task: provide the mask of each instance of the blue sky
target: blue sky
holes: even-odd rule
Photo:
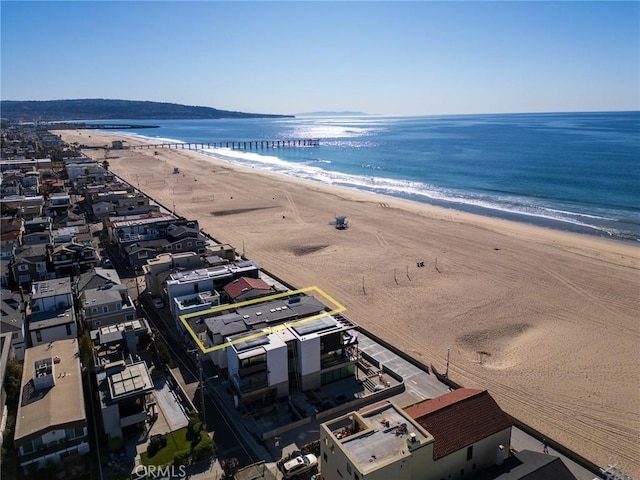
[[[247,112],[296,114],[301,112],[350,110],[376,114],[415,115],[514,112],[640,110],[640,2],[504,2],[412,1],[408,2],[356,1],[313,2],[113,1],[18,1],[1,1],[1,97],[5,100],[39,100],[81,98],[112,98],[171,102]]]

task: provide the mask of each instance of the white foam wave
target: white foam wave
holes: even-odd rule
[[[618,234],[616,230],[597,225],[581,220],[580,217],[613,221],[611,218],[549,208],[533,203],[530,199],[508,196],[498,197],[453,190],[423,183],[383,177],[374,177],[348,174],[324,169],[320,167],[303,163],[291,163],[274,156],[228,149],[203,149],[202,153],[235,164],[254,167],[277,173],[343,187],[352,188],[393,196],[423,198],[447,203],[477,207],[507,214],[521,215],[562,222],[585,228],[601,231],[611,235]]]

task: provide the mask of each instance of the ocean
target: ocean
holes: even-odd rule
[[[381,116],[328,116],[258,119],[115,121],[132,125],[159,125],[153,129],[129,129],[118,132],[161,141],[202,143],[226,141],[286,140],[313,138],[320,140],[319,146],[268,148],[254,150],[204,149],[203,153],[227,162],[344,187],[390,195],[459,210],[628,242],[638,242],[640,238],[640,112],[597,112],[593,113],[501,114],[407,117]]]

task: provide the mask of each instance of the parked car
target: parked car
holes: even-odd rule
[[[298,456],[284,463],[283,468],[284,479],[289,479],[293,478],[293,477],[311,470],[318,465],[318,461],[316,456],[312,454],[308,454],[306,455]]]
[[[106,268],[111,268],[114,266],[109,258],[104,258],[102,262],[103,267]]]
[[[164,308],[164,302],[159,298],[153,298],[152,301],[153,305],[158,309]]]

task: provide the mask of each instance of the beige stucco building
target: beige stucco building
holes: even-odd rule
[[[434,399],[426,400],[402,409],[392,402],[385,401],[321,424],[320,446],[321,478],[325,480],[433,480],[466,478],[504,460],[510,448],[511,421],[486,391],[466,389],[459,389]]]

